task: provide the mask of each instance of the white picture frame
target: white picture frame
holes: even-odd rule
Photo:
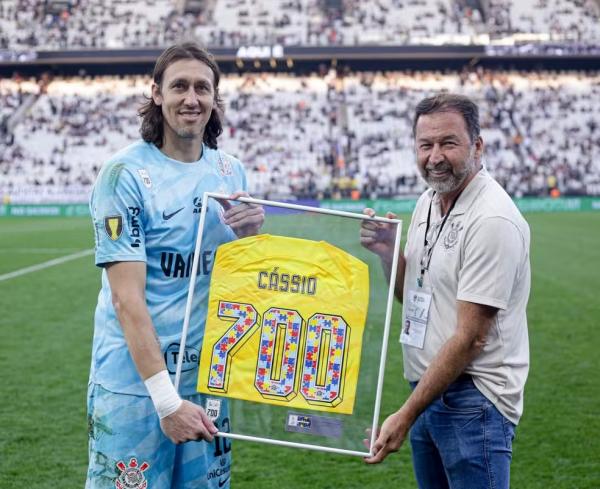
[[[381,405],[385,366],[394,297],[394,289],[400,249],[402,221],[398,219],[392,219],[381,217],[370,217],[366,215],[338,210],[307,206],[290,203],[258,199],[247,197],[241,197],[235,200],[242,202],[283,208],[320,214],[326,214],[353,219],[377,221],[396,225],[395,243],[388,291],[380,359],[371,431],[370,448],[374,444],[376,437]],[[175,377],[175,388],[179,389],[183,360],[190,319],[197,274],[198,264],[209,198],[231,200],[228,195],[210,192],[205,192],[203,197],[190,281]],[[364,457],[369,457],[374,454],[370,451],[360,451],[322,445],[302,443],[284,440],[219,431],[216,436],[282,446]]]

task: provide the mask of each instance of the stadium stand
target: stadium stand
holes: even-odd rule
[[[382,197],[418,194],[424,187],[416,171],[412,149],[411,118],[416,102],[426,95],[442,90],[460,91],[476,99],[482,108],[482,127],[486,148],[486,165],[512,196],[547,195],[554,189],[567,195],[600,195],[600,73],[502,72],[481,70],[457,73],[425,72],[362,73],[338,75],[332,70],[325,76],[296,76],[285,74],[249,74],[224,76],[222,92],[227,104],[225,133],[221,139],[221,147],[246,162],[252,194],[272,198],[307,197]],[[35,102],[13,127],[14,140],[0,142],[0,190],[26,193],[55,192],[83,201],[102,162],[113,152],[139,137],[136,111],[149,84],[148,78],[132,76],[122,78],[112,77],[56,79],[39,92]],[[0,87],[6,100],[17,100],[24,84],[4,82]]]
[[[221,147],[245,161],[252,193],[265,197],[381,197],[418,194],[424,187],[415,170],[410,118],[417,100],[442,89],[465,93],[476,99],[481,107],[487,167],[512,195],[583,194],[600,195],[600,76],[598,72],[523,72],[483,69],[447,72],[425,71],[348,72],[323,69],[317,76],[282,73],[226,74],[221,88],[228,105]],[[600,4],[595,0],[408,0],[209,0],[202,2],[175,0],[4,0],[0,1],[0,55],[21,50],[81,50],[161,47],[191,37],[213,47],[235,48],[242,45],[369,46],[487,42],[486,52],[499,55],[509,48],[525,54],[547,52],[556,55],[600,52]],[[0,79],[0,192],[44,199],[50,194],[83,202],[100,165],[108,156],[139,136],[136,112],[149,79],[138,76],[75,77],[47,79],[38,75],[38,80]]]
[[[225,78],[222,91],[228,102],[229,109],[226,113],[227,133],[223,139],[224,148],[234,154],[239,155],[248,165],[249,184],[255,193],[272,197],[313,196],[319,191],[325,191],[330,185],[331,171],[324,158],[339,133],[335,123],[338,103],[333,75],[325,79],[314,76],[297,78],[287,75],[247,75]]]
[[[35,80],[23,80],[18,78],[16,79],[0,79],[0,142],[6,143],[12,143],[14,137],[11,130],[13,122],[21,110],[25,110],[35,99],[34,95],[39,92],[40,86]]]
[[[598,10],[598,4],[593,0],[552,0],[518,1],[492,0],[489,2],[488,19],[488,31],[494,35],[531,34],[546,35],[540,40],[555,41],[572,41],[592,43],[600,39],[600,16]]]
[[[13,188],[25,189],[32,186],[40,188],[56,187],[70,190],[65,193],[83,194],[87,193],[100,164],[112,153],[136,138],[138,122],[134,111],[143,89],[139,84],[142,78],[131,77],[125,80],[109,78],[56,80],[49,84],[30,109],[13,128],[14,144],[5,144],[0,159],[0,172],[5,174],[8,168],[10,178],[3,182]]]
[[[336,34],[332,40],[341,44],[361,45],[368,44],[381,44],[428,43],[437,38],[441,38],[445,40],[456,40],[458,33],[469,37],[476,34],[474,27],[478,24],[472,22],[472,18],[463,15],[458,3],[451,0],[382,0],[375,2],[362,2],[358,0],[345,0],[341,18],[335,19],[332,26]]]
[[[69,2],[57,9],[52,8],[53,3],[42,0],[1,0],[0,6],[0,48],[6,49],[33,48],[44,50],[56,50],[90,48],[117,48],[141,46],[160,46],[166,44],[165,33],[174,4],[172,0],[129,1],[109,0],[98,2],[86,0],[77,0]]]
[[[568,194],[597,194],[600,172],[596,162],[600,151],[599,116],[592,111],[600,110],[600,79],[597,74],[591,77],[580,73],[562,74],[542,73],[528,74],[481,71],[452,75],[437,73],[392,73],[362,76],[347,81],[349,132],[354,143],[350,160],[355,162],[362,182],[361,191],[372,196],[388,196],[419,193],[423,185],[416,176],[412,151],[411,116],[417,101],[427,94],[442,90],[462,92],[478,100],[482,111],[482,132],[486,145],[486,166],[512,195],[548,195],[553,188]]]
[[[62,50],[89,48],[161,47],[186,38],[194,38],[211,47],[236,47],[242,45],[272,44],[293,45],[356,45],[472,43],[487,42],[491,38],[528,34],[528,38],[543,42],[557,41],[582,44],[582,49],[600,39],[600,8],[594,0],[404,0],[380,0],[367,2],[356,0],[218,0],[204,2],[204,10],[191,12],[184,7],[188,3],[174,0],[105,0],[98,2],[87,0],[54,1],[42,0],[1,0],[0,5],[0,49],[16,49]]]

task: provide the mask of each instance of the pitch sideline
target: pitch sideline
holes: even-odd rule
[[[67,255],[44,262],[16,270],[15,271],[0,275],[0,282],[41,270],[47,268],[65,263],[85,256],[88,256],[94,253],[94,249],[88,249]]]

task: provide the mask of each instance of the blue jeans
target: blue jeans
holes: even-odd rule
[[[417,419],[410,432],[414,469],[419,489],[508,489],[510,485],[510,467],[515,426],[499,412],[493,404],[478,391],[470,377],[462,377],[448,387],[445,393],[431,403],[428,407]],[[417,383],[410,383],[413,390]]]

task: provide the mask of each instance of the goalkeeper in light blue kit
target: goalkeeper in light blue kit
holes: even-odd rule
[[[103,268],[101,289],[96,310],[91,370],[88,395],[89,443],[89,464],[86,488],[149,489],[228,487],[230,470],[230,441],[224,438],[214,438],[215,432],[230,430],[225,401],[221,405],[217,420],[211,421],[204,411],[205,399],[195,389],[206,311],[210,274],[216,248],[222,243],[257,233],[265,218],[261,206],[209,201],[179,394],[172,383],[179,348],[203,193],[207,191],[223,193],[233,198],[246,194],[246,180],[241,162],[217,149],[217,138],[222,132],[221,116],[222,104],[218,90],[220,72],[211,55],[192,42],[170,47],[160,55],[154,69],[151,97],[140,110],[142,141],[132,144],[118,153],[104,165],[95,184],[90,205],[95,230],[96,264]]]

